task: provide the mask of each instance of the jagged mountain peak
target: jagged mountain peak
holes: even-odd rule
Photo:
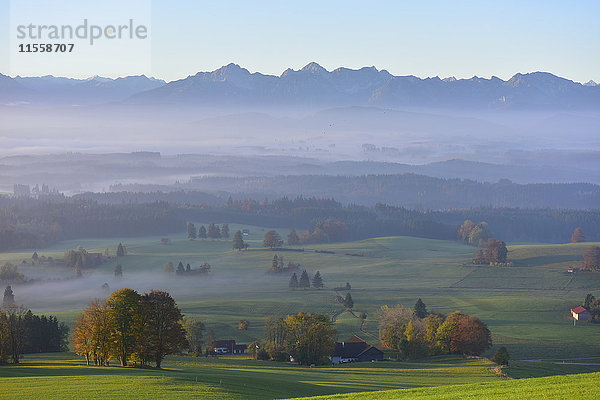
[[[304,67],[299,71],[306,72],[307,72],[315,74],[325,74],[329,72],[323,67],[317,63],[315,62],[311,62]]]

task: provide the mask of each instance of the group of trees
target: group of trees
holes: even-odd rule
[[[583,307],[589,310],[591,317],[590,321],[594,323],[600,323],[600,299],[598,299],[590,293],[588,293],[585,298],[583,303]]]
[[[325,243],[342,241],[348,238],[348,233],[349,229],[346,223],[335,219],[329,216],[326,220],[317,220],[314,224],[314,228],[303,233],[299,236],[295,235],[295,230],[293,230],[288,237],[288,244],[291,245],[290,240],[296,244],[306,244]]]
[[[93,255],[87,252],[82,246],[78,246],[75,250],[69,250],[64,253],[64,261],[66,266],[74,269],[77,276],[82,276],[82,270],[92,268],[102,263],[102,258],[97,255]],[[124,254],[124,247],[120,244],[118,245],[120,246],[117,250],[117,256],[120,252]]]
[[[73,340],[76,353],[85,357],[88,365],[108,366],[112,358],[116,358],[122,366],[126,366],[131,362],[144,366],[153,361],[158,369],[166,355],[178,353],[190,346],[182,322],[183,317],[173,298],[167,292],[154,290],[142,295],[131,289],[125,288],[114,292],[106,301],[95,300],[77,317],[73,330]]]
[[[399,305],[394,307],[382,306],[379,312],[379,321],[380,341],[387,347],[397,352],[402,359],[415,359],[438,354],[450,354],[479,355],[492,345],[491,334],[485,323],[480,320],[457,311],[447,316],[428,313],[424,304],[417,303],[414,310]]]
[[[507,258],[508,252],[505,242],[494,238],[489,238],[485,244],[481,245],[475,254],[472,260],[473,264],[487,264],[492,265],[503,264],[507,262]]]
[[[116,237],[150,235],[157,235],[175,231],[181,228],[176,208],[166,202],[154,202],[142,204],[101,204],[96,201],[70,198],[49,198],[43,199],[2,197],[0,201],[0,251],[21,248],[41,248],[60,240],[87,237]]]
[[[197,238],[204,239],[208,238],[213,239],[218,239],[220,238],[227,239],[230,237],[229,226],[226,222],[220,227],[212,222],[208,226],[208,230],[203,224],[198,230],[193,222],[188,222],[187,230],[188,232],[188,238],[192,240]]]
[[[0,309],[0,365],[10,362],[18,364],[22,354],[54,352],[61,352],[67,350],[69,328],[63,323],[58,321],[55,316],[35,315],[29,310],[18,306],[14,303],[14,295],[9,285],[5,291],[3,305]]]
[[[583,255],[583,269],[591,271],[600,271],[600,246],[589,246],[585,251]]]
[[[487,241],[490,237],[490,232],[488,224],[484,221],[477,224],[470,220],[465,220],[458,230],[458,240],[464,243],[471,244],[471,245],[480,246]]]
[[[289,288],[294,289],[298,288],[307,289],[311,287],[311,282],[308,274],[306,270],[303,270],[299,279],[295,272],[291,275],[290,280],[288,286]],[[312,279],[312,286],[317,289],[320,289],[324,287],[323,279],[319,271],[316,272]]]
[[[296,315],[289,315],[285,317],[268,317],[265,324],[265,336],[263,345],[256,342],[249,346],[249,350],[256,358],[280,361],[290,360],[292,358],[302,365],[321,364],[329,362],[328,357],[332,355],[335,345],[336,331],[329,317],[325,315],[300,312]]]
[[[9,262],[3,262],[0,266],[0,282],[5,283],[20,283],[25,281],[25,277],[22,273],[18,271],[18,267]]]
[[[268,271],[269,273],[282,274],[289,274],[290,272],[298,270],[301,265],[290,261],[285,265],[283,256],[278,256],[276,253],[273,257],[271,265]]]
[[[184,267],[183,262],[180,261],[176,268],[173,263],[174,262],[169,261],[165,264],[164,271],[165,272],[170,274],[175,273],[178,275],[186,275],[200,273],[206,273],[210,272],[211,266],[208,262],[205,262],[198,267],[200,268],[193,269],[188,262]]]

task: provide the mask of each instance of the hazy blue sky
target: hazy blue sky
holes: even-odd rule
[[[279,75],[288,67],[299,68],[314,60],[328,69],[340,66],[355,68],[372,65],[398,75],[470,77],[474,75],[489,77],[493,75],[506,79],[517,72],[548,71],[577,81],[600,80],[600,1],[388,1],[319,1],[305,0],[301,2],[263,1],[211,1],[185,0],[179,1],[153,0],[151,8],[151,66],[143,72],[169,80],[181,78],[199,71],[212,70],[230,62],[237,63],[253,71]],[[36,67],[37,74],[49,73],[82,77],[98,74],[116,75],[110,70],[75,70],[65,62],[64,69],[48,71],[42,63]],[[0,9],[0,45],[9,51],[8,13],[7,0],[0,0],[5,6]],[[7,56],[0,59],[0,72],[11,72]],[[115,17],[129,18],[115,10]],[[59,8],[62,0],[54,0]]]

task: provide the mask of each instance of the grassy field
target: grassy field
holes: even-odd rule
[[[381,362],[310,368],[283,363],[228,357],[219,358],[167,357],[163,371],[113,367],[103,368],[81,366],[83,361],[72,354],[45,354],[28,356],[21,365],[0,367],[0,377],[1,383],[0,398],[21,399],[58,398],[62,399],[151,398],[190,399],[270,399],[322,395],[390,389],[400,389],[455,384],[480,383],[490,383],[502,380],[492,371],[493,365],[485,359],[466,359],[458,357],[437,357],[421,362]]]
[[[600,393],[600,373],[556,376],[480,384],[456,385],[431,388],[386,391],[328,396],[311,397],[310,400],[366,400],[375,399],[379,400],[404,399],[442,400],[449,399],[492,399],[505,400],[512,399],[549,400],[576,399],[587,400],[597,399]]]
[[[55,266],[31,264],[32,250],[0,254],[0,259],[16,262],[27,276],[64,278],[56,281],[14,287],[17,301],[37,312],[52,313],[69,323],[91,299],[105,297],[110,293],[102,290],[101,285],[106,282],[112,290],[128,286],[143,292],[154,288],[167,290],[174,296],[185,314],[200,318],[217,337],[247,343],[262,337],[265,317],[308,311],[333,315],[343,311],[332,288],[351,282],[355,313],[366,312],[368,317],[363,331],[359,320],[348,312],[340,314],[335,323],[340,340],[355,334],[377,344],[377,311],[383,304],[412,306],[419,297],[435,312],[448,313],[457,310],[480,317],[492,329],[494,345],[488,355],[500,346],[506,346],[513,360],[540,358],[555,358],[600,356],[600,326],[584,323],[574,326],[568,318],[569,308],[581,302],[588,292],[600,295],[600,274],[589,273],[567,274],[566,269],[579,263],[583,252],[590,243],[559,245],[509,245],[509,257],[515,266],[510,268],[470,266],[469,261],[475,249],[455,242],[403,237],[386,237],[346,243],[307,246],[304,252],[278,252],[288,261],[297,262],[311,274],[320,270],[327,288],[321,290],[288,290],[288,276],[272,276],[266,274],[275,252],[262,248],[262,238],[268,228],[231,225],[231,230],[250,228],[249,251],[231,251],[231,240],[188,240],[183,234],[169,235],[172,244],[162,245],[159,237],[76,240],[57,244],[48,249],[37,249],[39,255],[62,257],[63,251],[81,245],[91,251],[103,251],[107,248],[114,255],[117,243],[124,242],[130,254],[101,266],[92,271],[85,270],[83,279],[71,279],[74,272]],[[509,370],[509,374],[520,377],[579,372],[573,367],[542,363],[516,363]],[[205,261],[212,265],[211,276],[197,276],[190,278],[170,277],[162,271],[167,261],[189,263],[195,268]],[[113,271],[117,262],[123,265],[124,279],[114,279]],[[250,329],[240,332],[236,327],[241,318],[250,320]],[[583,372],[600,370],[597,366],[587,366]],[[328,250],[334,254],[318,253],[314,250]],[[288,235],[285,230],[278,230],[282,236]]]

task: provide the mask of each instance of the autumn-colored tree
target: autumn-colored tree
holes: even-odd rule
[[[243,331],[247,331],[250,325],[250,321],[249,321],[245,319],[240,319],[238,325],[238,330]]]
[[[436,346],[440,352],[445,353],[451,353],[451,345],[455,330],[459,320],[464,316],[460,311],[457,311],[447,316],[443,323],[440,325],[436,333]]]
[[[91,355],[94,365],[103,366],[108,366],[113,354],[112,330],[113,326],[105,301],[95,300],[90,303],[88,307],[84,312],[86,325],[85,330],[86,334],[89,335],[88,339],[92,347]]]
[[[106,303],[112,326],[111,332],[115,355],[120,362],[122,366],[127,366],[129,359],[136,349],[136,343],[141,332],[138,331],[139,327],[139,321],[142,317],[141,297],[134,289],[123,288],[111,294]]]
[[[492,344],[491,334],[486,324],[477,318],[465,315],[460,317],[458,320],[452,336],[450,349],[452,353],[468,355],[479,355],[489,348]]]
[[[85,312],[82,312],[76,317],[72,331],[73,333],[72,337],[75,353],[86,358],[86,365],[90,366],[91,364],[93,348],[92,340],[90,330],[90,325],[87,320]]]
[[[584,234],[581,228],[580,227],[576,227],[578,228],[575,228],[571,238],[571,242],[573,243],[577,243],[584,242],[585,240]]]
[[[152,356],[157,368],[161,368],[162,361],[166,355],[177,353],[188,346],[185,331],[181,324],[181,321],[183,317],[173,298],[167,292],[155,290],[141,296],[141,303],[143,312],[145,315],[145,323],[143,328],[144,338],[147,343],[148,350]]]
[[[169,261],[165,264],[164,271],[165,272],[170,274],[175,272],[174,266],[172,262],[170,261]]]
[[[266,247],[274,248],[278,248],[282,246],[283,242],[279,234],[274,230],[269,230],[264,236],[263,246]]]
[[[583,255],[583,269],[594,271],[600,271],[600,246],[589,246],[585,251]]]

